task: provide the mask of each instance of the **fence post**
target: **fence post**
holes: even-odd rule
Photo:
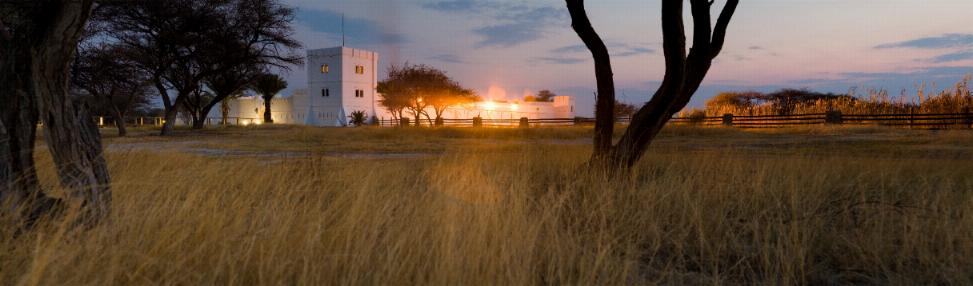
[[[722,118],[722,124],[725,126],[732,127],[733,125],[733,121],[734,115],[732,114],[724,114]]]
[[[834,124],[838,125],[843,124],[843,120],[842,113],[839,111],[830,111],[826,113],[825,119],[825,123],[828,124]]]
[[[473,118],[473,126],[476,127],[482,127],[483,124],[482,119],[480,116],[477,116]]]
[[[529,119],[526,117],[521,117],[519,123],[519,127],[524,128],[529,128]]]
[[[973,129],[973,113],[971,113],[971,109],[970,107],[966,107],[964,108],[965,118],[965,123],[967,127]]]

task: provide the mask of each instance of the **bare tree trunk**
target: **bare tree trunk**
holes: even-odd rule
[[[192,112],[191,114],[192,120],[192,129],[199,130],[199,129],[203,129],[205,126],[205,118],[204,118],[196,112]]]
[[[265,111],[263,115],[264,119],[264,123],[269,124],[274,124],[273,120],[271,108],[272,108],[272,98],[270,98],[264,97]]]
[[[172,135],[174,130],[175,123],[177,119],[178,113],[178,107],[174,106],[165,111],[164,122],[160,134],[161,136],[165,136]],[[178,103],[178,98],[177,101]]]
[[[49,212],[57,206],[59,201],[45,195],[40,188],[34,160],[34,150],[38,119],[36,100],[33,95],[30,76],[32,68],[28,37],[33,36],[26,33],[19,33],[15,36],[9,34],[0,22],[0,29],[4,33],[0,39],[0,103],[0,165],[0,214],[20,216],[28,225],[41,215]]]
[[[611,151],[615,120],[614,112],[615,102],[615,89],[609,52],[603,41],[594,29],[584,9],[584,0],[565,0],[572,19],[572,27],[585,44],[592,54],[594,60],[597,85],[596,120],[593,141],[594,145],[593,160],[599,160]]]
[[[128,135],[127,131],[125,119],[125,114],[118,109],[117,107],[113,107],[112,109],[114,117],[115,117],[115,124],[118,131],[118,136],[120,137],[124,137]]]
[[[154,84],[162,99],[164,110],[164,120],[160,135],[165,136],[171,135],[173,130],[174,122],[178,113],[177,110],[177,104],[173,104],[168,94],[168,90],[162,82],[162,76],[157,73],[153,78]]]
[[[633,166],[641,158],[652,141],[676,112],[684,108],[699,87],[712,65],[712,61],[721,51],[729,22],[740,0],[729,0],[720,15],[714,32],[711,21],[710,9],[713,4],[711,0],[691,0],[694,32],[693,46],[687,58],[685,30],[683,19],[684,0],[662,0],[662,10],[663,46],[666,65],[666,74],[660,87],[653,96],[651,100],[633,115],[631,123],[617,144],[611,148],[605,159],[599,159],[598,155],[604,153],[604,129],[596,129],[594,162],[605,163],[610,168],[614,169]],[[572,17],[574,28],[592,52],[596,62],[596,72],[599,87],[598,102],[599,108],[596,114],[596,122],[602,124],[613,123],[614,113],[601,113],[602,102],[614,104],[614,94],[609,102],[601,88],[614,90],[610,78],[610,65],[604,57],[608,57],[601,50],[603,43],[599,47],[599,42],[584,13],[582,0],[566,0]],[[598,69],[599,61],[608,67],[606,71]]]
[[[224,125],[228,125],[228,117],[230,109],[229,103],[225,101],[221,103],[221,124]]]
[[[80,202],[85,212],[85,218],[95,220],[105,216],[110,209],[111,199],[110,179],[106,162],[103,156],[100,134],[92,116],[83,104],[79,106],[68,96],[68,64],[73,56],[82,30],[92,7],[92,1],[63,0],[56,5],[52,5],[45,15],[51,18],[41,21],[49,21],[38,41],[34,43],[31,50],[32,66],[32,82],[40,118],[44,124],[45,137],[58,171],[61,184],[69,190],[68,195],[72,200]]]
[[[710,8],[713,3],[707,0],[691,0],[694,32],[693,46],[687,58],[686,55],[685,33],[682,17],[683,0],[663,0],[662,22],[666,63],[666,75],[660,88],[650,101],[633,116],[632,123],[613,151],[611,161],[617,165],[630,167],[637,163],[653,140],[675,113],[684,108],[698,89],[709,70],[713,60],[721,51],[729,22],[740,0],[729,0],[720,15],[714,33],[711,21]]]

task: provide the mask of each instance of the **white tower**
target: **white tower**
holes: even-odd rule
[[[352,112],[359,111],[365,112],[368,119],[376,115],[375,110],[377,79],[378,53],[345,47],[307,50],[308,92],[308,99],[294,104],[294,112],[305,113],[304,124],[318,126],[347,126]]]

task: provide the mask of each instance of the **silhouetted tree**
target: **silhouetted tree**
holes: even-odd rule
[[[542,90],[538,92],[537,99],[538,102],[551,102],[553,101],[556,94],[555,94],[549,90]]]
[[[0,204],[6,212],[18,206],[27,206],[26,215],[33,217],[50,210],[56,205],[55,200],[41,193],[32,156],[38,120],[44,124],[43,132],[57,170],[61,185],[67,189],[67,199],[81,203],[84,218],[93,220],[104,216],[109,211],[111,199],[110,179],[106,163],[102,154],[101,138],[96,125],[87,109],[69,95],[69,67],[93,5],[93,0],[41,0],[37,1],[0,1],[0,103],[0,124],[5,130],[0,133],[0,169]]]
[[[276,74],[265,73],[258,76],[251,86],[251,89],[260,94],[265,104],[264,121],[266,123],[273,123],[272,113],[271,111],[273,98],[281,91],[287,88],[288,84],[285,80]]]
[[[632,122],[616,145],[611,145],[614,122],[614,86],[609,55],[606,47],[593,28],[584,9],[583,0],[565,0],[571,15],[573,28],[592,53],[595,63],[595,72],[598,84],[598,93],[596,111],[595,141],[592,162],[604,165],[612,170],[633,165],[641,158],[652,141],[674,114],[686,106],[699,87],[711,67],[713,60],[722,50],[727,28],[740,0],[728,0],[719,17],[714,28],[711,20],[710,9],[714,2],[710,0],[690,0],[693,23],[693,47],[687,56],[685,29],[683,21],[683,12],[684,0],[662,0],[662,14],[663,48],[665,59],[666,72],[660,87],[649,101],[633,115]]]
[[[262,68],[274,67],[287,71],[293,65],[302,63],[304,59],[293,52],[302,46],[293,37],[294,32],[291,26],[294,16],[294,9],[280,4],[278,0],[129,0],[102,10],[99,19],[107,23],[109,34],[119,42],[129,46],[142,54],[140,66],[151,73],[166,110],[166,123],[162,130],[163,135],[171,133],[179,106],[185,106],[194,111],[194,127],[199,127],[207,114],[197,114],[209,111],[229,95],[213,95],[208,101],[194,100],[190,97],[202,98],[200,90],[204,80],[216,74],[246,66]],[[169,94],[169,90],[175,91],[175,100]]]
[[[443,113],[450,107],[478,101],[479,97],[471,90],[461,86],[456,82],[450,79],[449,81],[439,83],[443,86],[437,87],[441,90],[425,98],[433,109],[435,114],[435,123],[438,127],[444,125]]]
[[[633,105],[627,103],[621,102],[616,100],[614,108],[614,113],[616,118],[628,117],[632,115],[636,112],[637,108]]]
[[[206,119],[213,107],[217,104],[224,104],[228,99],[240,97],[244,89],[249,85],[253,84],[254,80],[260,75],[259,71],[254,70],[254,66],[240,65],[230,69],[225,70],[219,73],[213,74],[206,79],[206,85],[211,92],[212,97],[205,101],[206,103],[199,111],[198,118]],[[203,120],[194,121],[194,128],[198,129],[203,128]],[[222,117],[224,124],[226,122],[227,110],[222,110]]]
[[[72,83],[88,97],[88,102],[95,113],[112,117],[118,130],[119,136],[127,136],[126,119],[129,113],[149,105],[149,91],[151,82],[148,74],[134,65],[130,57],[125,50],[117,46],[109,45],[100,45],[86,49],[82,49],[73,67]]]
[[[414,65],[406,64],[402,66],[391,66],[388,71],[387,79],[382,81],[378,85],[378,90],[381,95],[380,103],[394,113],[398,112],[400,117],[403,110],[408,110],[416,120],[416,125],[420,126],[421,116],[425,116],[432,121],[426,109],[432,107],[436,115],[437,121],[441,121],[442,112],[450,106],[476,99],[472,92],[462,87],[447,76],[445,72],[425,65]]]

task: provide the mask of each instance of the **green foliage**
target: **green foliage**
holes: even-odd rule
[[[471,90],[463,87],[457,82],[449,77],[444,71],[425,65],[411,65],[407,63],[403,66],[390,66],[387,79],[378,83],[378,91],[381,95],[378,103],[400,118],[405,110],[409,110],[413,117],[418,118],[422,115],[430,116],[426,113],[427,107],[432,107],[438,118],[444,110],[450,106],[476,101],[479,97]]]
[[[361,110],[357,111],[353,111],[350,116],[349,114],[350,123],[355,126],[363,126],[367,121],[367,115],[365,111],[359,111]]]
[[[555,96],[557,96],[556,94],[549,90],[540,90],[536,96],[530,95],[524,97],[524,101],[527,102],[553,102]]]
[[[269,73],[265,73],[256,77],[251,85],[251,89],[261,95],[264,100],[271,100],[278,93],[288,87],[288,83],[283,78],[278,75]]]

